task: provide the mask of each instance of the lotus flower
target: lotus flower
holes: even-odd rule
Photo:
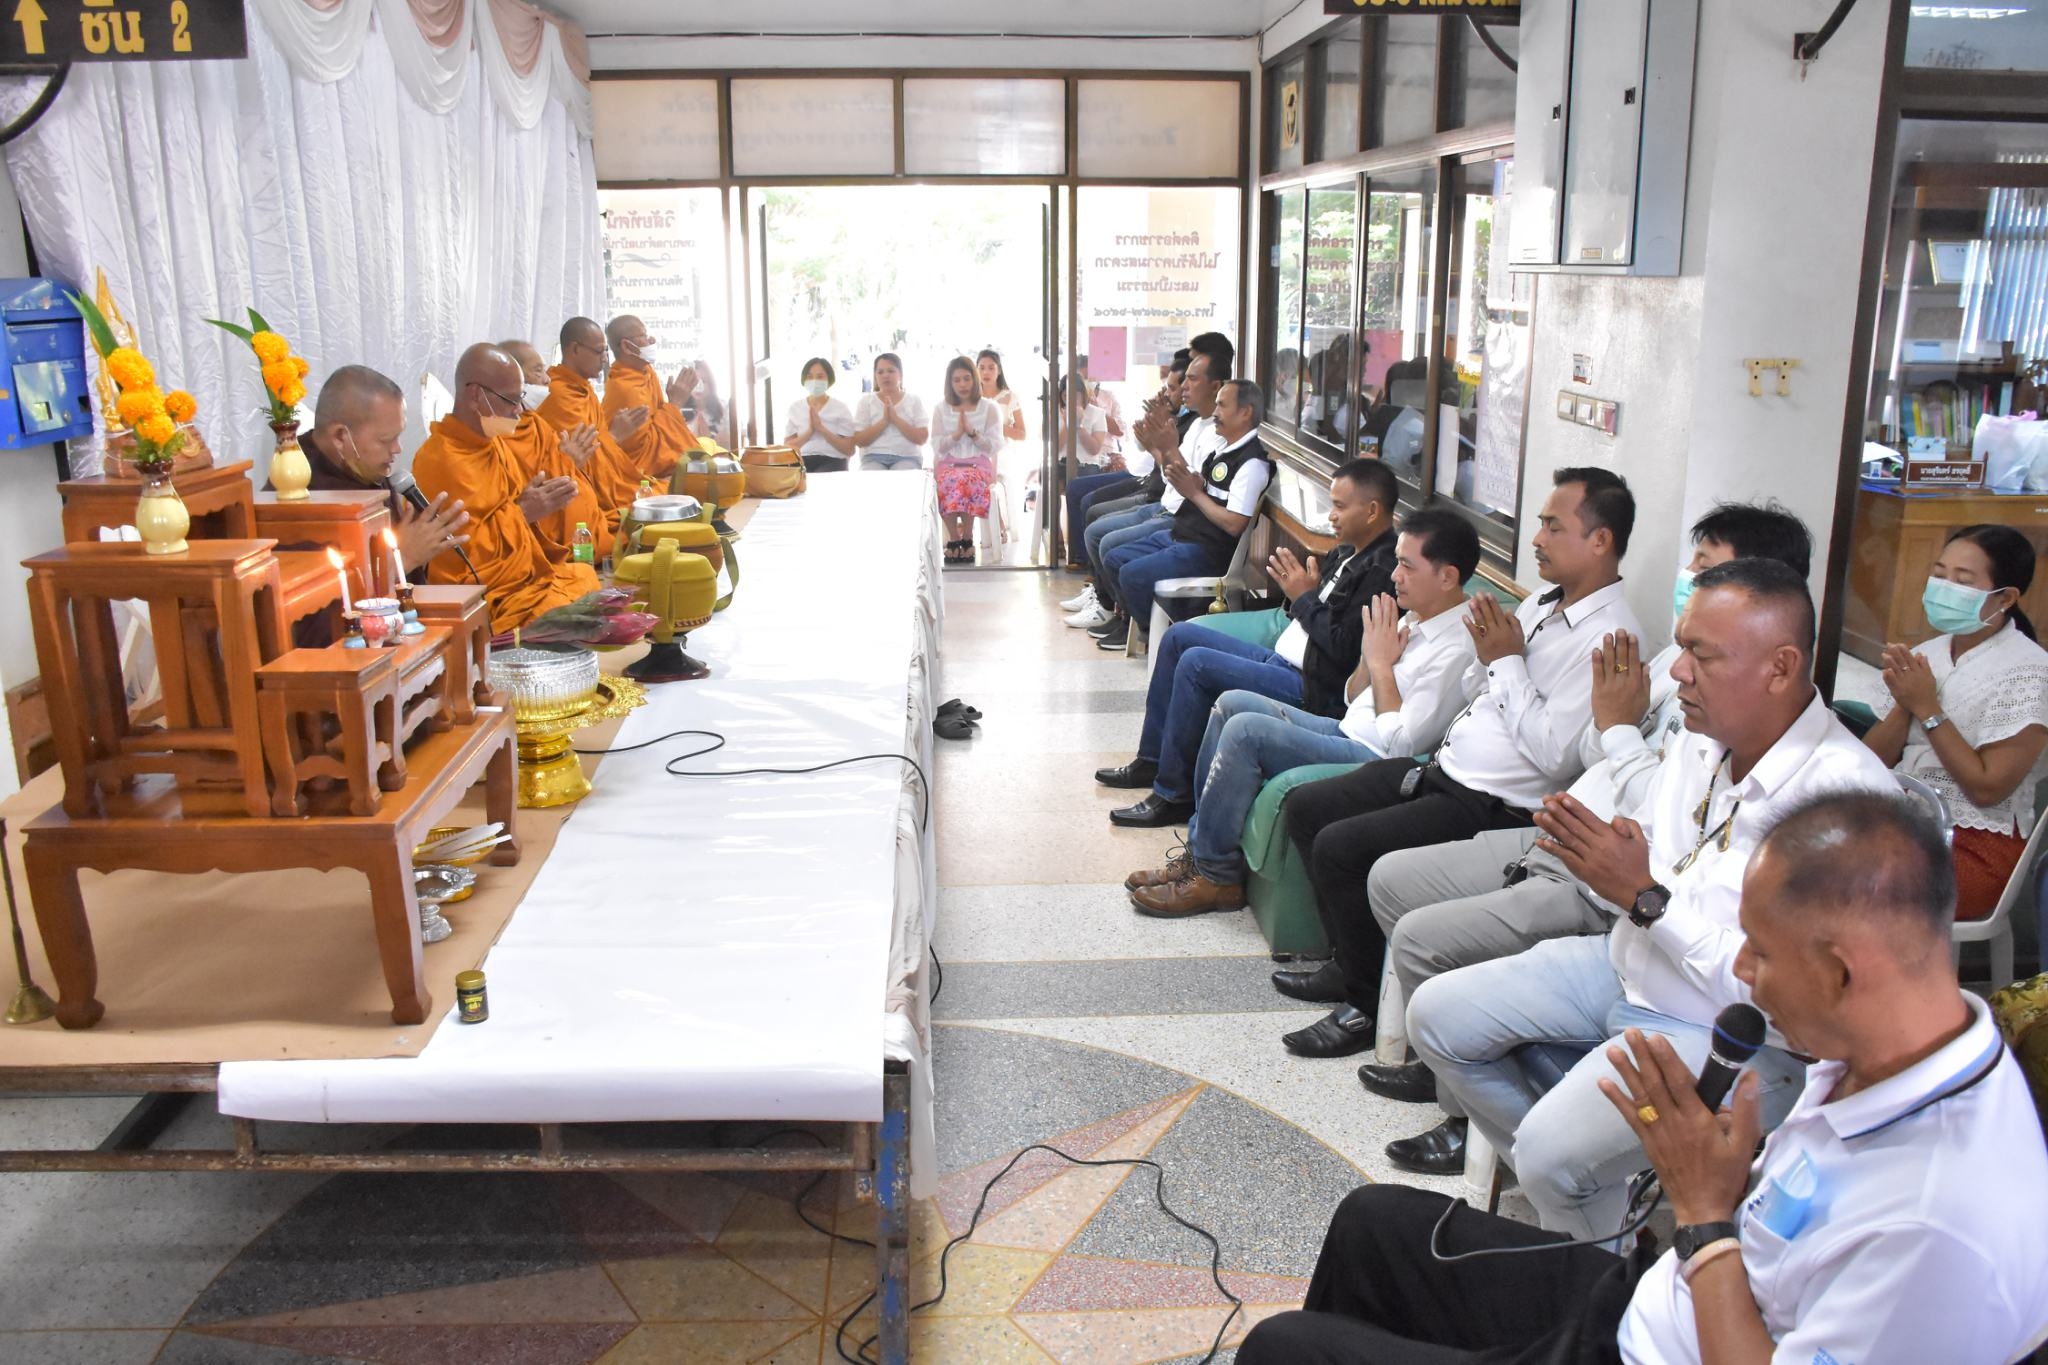
[[[494,637],[494,645],[509,646],[516,642],[535,647],[614,647],[638,642],[659,623],[653,614],[629,610],[633,595],[629,589],[611,588],[593,592],[531,620],[516,632],[505,632]]]

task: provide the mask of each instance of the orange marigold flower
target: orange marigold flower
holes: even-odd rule
[[[280,401],[287,405],[295,407],[304,400],[306,392],[305,385],[294,380],[276,395]]]
[[[298,377],[302,379],[308,375],[310,367],[308,362],[302,357],[292,356],[290,362]]]
[[[286,360],[289,354],[289,345],[285,338],[275,332],[261,331],[254,334],[251,339],[251,345],[258,358],[266,367]]]
[[[167,413],[175,421],[182,423],[191,421],[196,413],[196,399],[188,392],[180,390],[171,392],[164,401]]]
[[[150,364],[139,352],[127,347],[119,347],[105,356],[105,366],[119,387],[126,389],[149,385],[154,382],[154,371]]]
[[[281,396],[286,387],[299,381],[297,373],[287,361],[275,361],[262,366],[262,377],[267,388],[272,394]]]
[[[166,411],[166,400],[163,394],[151,384],[140,387],[124,390],[118,396],[116,407],[120,420],[134,428],[147,419],[162,414]]]
[[[176,434],[176,425],[168,415],[162,413],[147,418],[136,425],[136,434],[142,439],[157,445],[162,445],[170,441]]]

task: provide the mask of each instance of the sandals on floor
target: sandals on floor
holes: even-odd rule
[[[932,724],[933,733],[940,738],[952,740],[965,740],[970,738],[978,725],[961,713],[953,713],[939,716]]]
[[[977,721],[982,718],[982,713],[977,709],[968,705],[962,699],[954,698],[943,703],[937,708],[936,715],[942,717],[958,714],[971,721]]]

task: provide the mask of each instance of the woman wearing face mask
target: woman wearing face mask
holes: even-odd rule
[[[989,489],[995,474],[994,458],[1002,443],[1002,416],[994,401],[981,395],[975,364],[962,355],[948,363],[944,385],[945,399],[932,424],[931,438],[938,498],[949,531],[945,551],[946,563],[973,563],[974,551],[970,528],[972,520],[989,513]]]
[[[904,391],[900,358],[892,352],[878,355],[873,364],[873,390],[862,396],[854,412],[855,441],[861,451],[863,471],[881,470],[922,469],[921,449],[930,437],[927,407],[921,399]]]
[[[855,417],[843,402],[829,395],[837,375],[829,360],[814,358],[806,362],[801,373],[804,396],[790,405],[786,419],[787,441],[797,448],[806,469],[811,472],[843,472],[855,450]]]
[[[1942,794],[1954,823],[1953,851],[1958,881],[1957,919],[1980,919],[1995,908],[2037,818],[2034,796],[2048,739],[2048,658],[2018,601],[2032,584],[2037,554],[2026,537],[2010,527],[1980,524],[1954,532],[1936,561],[1923,595],[1923,608],[1937,636],[1915,647],[1888,643],[1882,652],[1883,680],[1889,695],[1879,702],[1880,721],[1865,738],[1869,747],[1898,771],[1922,779]]]

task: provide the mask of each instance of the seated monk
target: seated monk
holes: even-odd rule
[[[592,319],[577,317],[564,324],[559,335],[563,362],[545,371],[545,388],[536,407],[539,415],[560,431],[588,428],[596,435],[595,451],[583,467],[584,477],[595,486],[616,530],[620,512],[638,496],[644,476],[619,442],[635,438],[649,420],[646,408],[624,408],[607,419],[592,383],[603,371],[607,352],[603,331]]]
[[[418,512],[391,490],[390,482],[405,426],[403,392],[397,383],[366,366],[347,365],[329,374],[318,395],[313,428],[298,439],[312,469],[311,489],[322,491],[376,491],[385,493],[402,563],[413,582],[425,581],[424,568],[432,558],[456,544],[467,544],[470,518],[461,501],[444,494],[432,498],[427,509]]]
[[[579,489],[575,479],[527,473],[539,457],[532,448],[543,432],[553,444],[552,430],[537,419],[521,424],[520,367],[503,349],[480,343],[463,352],[454,374],[455,407],[438,422],[414,458],[413,473],[423,492],[460,498],[472,517],[470,555],[488,595],[493,629],[507,631],[602,586],[592,566],[552,557],[535,524],[562,509]],[[471,581],[459,557],[447,552],[434,557],[429,567],[430,583],[455,583]],[[528,448],[524,461],[511,448],[523,441]]]
[[[686,455],[701,448],[680,407],[694,392],[698,377],[693,366],[685,364],[664,386],[652,365],[644,358],[654,345],[641,320],[630,314],[613,318],[605,330],[614,357],[604,391],[603,412],[608,420],[633,407],[646,408],[649,417],[639,429],[619,444],[643,475],[665,482]]]
[[[572,480],[577,488],[564,507],[534,524],[556,562],[572,557],[575,531],[579,524],[587,526],[593,536],[594,562],[612,553],[612,540],[625,502],[613,502],[621,476],[598,467],[597,428],[585,425],[564,427],[540,416],[539,407],[546,395],[546,366],[538,351],[528,342],[518,340],[495,343],[521,367],[520,400],[523,408],[518,430],[506,446],[528,474]],[[627,502],[637,485],[637,476],[625,491]]]

